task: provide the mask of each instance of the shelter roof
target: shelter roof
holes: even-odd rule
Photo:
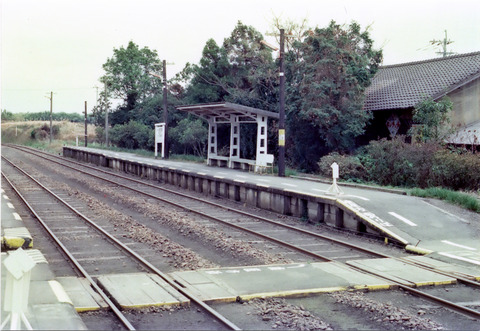
[[[366,89],[364,109],[373,111],[382,110],[411,108],[426,98],[432,98],[436,100],[456,89],[480,77],[480,52],[469,53],[416,62],[380,67],[377,73],[372,80],[372,84]]]
[[[278,119],[280,114],[264,110],[226,102],[217,102],[215,103],[209,103],[177,106],[176,109],[188,112],[207,120],[213,119],[217,122],[223,122],[221,121],[230,122],[230,115],[239,116],[240,118],[240,122],[250,122],[259,116],[263,116]]]

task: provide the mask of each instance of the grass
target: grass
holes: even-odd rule
[[[423,189],[417,188],[410,190],[410,194],[414,196],[423,197],[436,198],[447,201],[478,213],[480,213],[480,200],[468,194],[447,189],[436,187],[431,188]]]

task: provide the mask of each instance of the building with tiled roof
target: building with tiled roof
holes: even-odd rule
[[[369,140],[391,135],[387,125],[392,129],[396,123],[397,134],[405,134],[412,125],[412,111],[417,104],[427,98],[438,100],[445,96],[449,97],[454,104],[451,121],[454,126],[461,127],[476,127],[476,123],[480,123],[480,52],[476,52],[428,60],[380,67],[371,84],[366,91],[364,109],[372,111],[375,119],[367,130]]]

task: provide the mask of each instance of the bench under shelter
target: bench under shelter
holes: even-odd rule
[[[273,165],[274,158],[273,154],[267,154],[267,126],[269,118],[278,119],[280,115],[277,113],[227,102],[218,102],[214,103],[207,103],[201,104],[176,106],[177,110],[185,111],[195,115],[207,121],[209,126],[208,131],[208,149],[207,164],[210,166],[217,166],[248,170],[254,169],[255,172],[260,172]],[[240,158],[240,125],[243,123],[257,123],[256,160]],[[229,156],[222,156],[217,154],[218,130],[217,124],[230,124],[230,137]]]

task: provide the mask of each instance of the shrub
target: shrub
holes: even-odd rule
[[[480,157],[476,154],[468,152],[462,154],[456,151],[440,150],[434,155],[434,162],[432,170],[433,186],[440,186],[450,188],[456,190],[460,189],[473,190],[478,190],[480,187]]]
[[[368,180],[384,185],[404,186],[408,187],[415,186],[426,187],[430,185],[431,175],[430,175],[433,162],[433,156],[440,146],[433,142],[421,144],[414,143],[412,144],[405,142],[404,137],[398,137],[391,140],[383,139],[379,141],[373,141],[367,146],[363,150],[359,157],[368,174]]]
[[[112,143],[118,147],[122,148],[133,149],[148,149],[152,150],[154,146],[151,137],[154,133],[154,130],[150,128],[145,125],[135,121],[131,121],[126,124],[118,124],[113,127],[109,132],[109,139]]]
[[[341,179],[353,181],[364,181],[367,177],[367,173],[365,167],[361,163],[358,157],[346,155],[342,155],[336,152],[333,152],[321,158],[318,164],[320,174],[327,177],[332,177],[332,171],[331,166],[335,161],[339,166],[339,175]]]
[[[49,138],[50,132],[50,127],[49,125],[45,123],[40,127],[32,130],[30,135],[31,139],[38,140],[44,140],[48,138]],[[58,136],[60,131],[60,126],[58,125],[52,125],[52,130],[53,136],[54,138]]]
[[[407,143],[402,137],[389,140],[372,141],[369,145],[364,147],[358,156],[365,169],[367,180],[378,184],[408,187],[419,187],[423,188],[439,186],[456,190],[462,189],[469,190],[478,190],[480,186],[480,157],[476,154],[464,151],[451,151],[432,141],[424,143]]]

